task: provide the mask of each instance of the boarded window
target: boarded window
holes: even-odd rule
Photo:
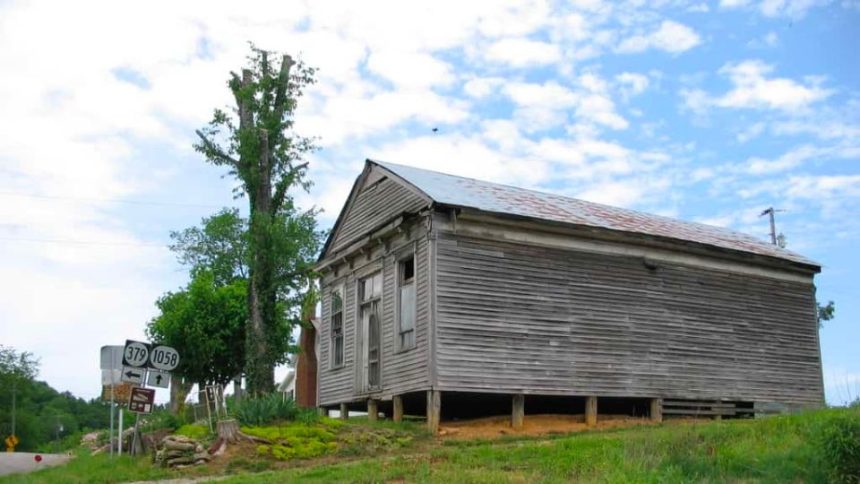
[[[398,262],[398,286],[399,290],[398,305],[398,323],[399,349],[408,349],[415,346],[415,318],[416,312],[415,289],[415,272],[414,255]]]
[[[344,358],[344,340],[343,317],[343,304],[342,297],[339,290],[332,292],[331,301],[331,357],[332,367],[337,368],[343,366]]]
[[[366,349],[365,360],[366,369],[365,388],[376,388],[380,387],[381,367],[381,333],[379,313],[383,282],[382,273],[378,272],[359,281],[360,319],[362,323]]]

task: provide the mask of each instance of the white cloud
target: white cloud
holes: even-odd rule
[[[685,90],[681,92],[685,107],[700,112],[711,106],[741,109],[773,109],[785,111],[797,111],[826,98],[831,95],[832,91],[821,87],[819,78],[810,78],[805,84],[788,78],[767,78],[774,71],[773,66],[758,60],[748,60],[743,62],[726,64],[718,72],[729,78],[734,88],[720,96],[712,97],[700,89]]]
[[[763,0],[759,2],[753,2],[749,0],[720,0],[720,8],[731,9],[747,7],[754,5],[761,14],[767,17],[786,17],[798,19],[804,17],[809,10],[813,8],[829,4],[832,0]]]
[[[450,85],[454,80],[450,64],[437,59],[430,54],[389,50],[374,51],[368,58],[367,64],[368,69],[388,80],[396,86],[407,88],[422,88],[434,86],[443,86]]]
[[[737,134],[736,138],[739,142],[744,143],[753,139],[757,137],[763,133],[766,128],[766,124],[763,122],[756,122],[746,128]]]
[[[558,62],[561,58],[561,53],[558,46],[549,43],[522,38],[509,38],[496,41],[487,48],[486,53],[487,58],[493,61],[519,68],[530,66],[552,64]]]
[[[473,77],[466,82],[463,87],[463,91],[469,96],[475,98],[482,98],[488,96],[506,82],[503,78],[495,77]]]
[[[642,74],[630,72],[624,72],[615,76],[615,79],[618,84],[623,97],[626,99],[643,93],[649,86],[649,80],[647,76]]]
[[[655,49],[677,54],[688,50],[700,44],[701,40],[699,36],[694,30],[687,26],[671,20],[664,20],[657,29],[648,34],[642,35],[634,35],[623,40],[619,45],[617,51],[624,53],[636,53],[645,51],[649,49]]]
[[[788,152],[775,159],[770,160],[759,158],[752,158],[747,161],[747,171],[752,174],[772,174],[776,172],[788,170],[797,167],[806,161],[821,155],[823,151],[810,145],[803,145]]]

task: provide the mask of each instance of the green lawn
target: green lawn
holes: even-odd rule
[[[253,473],[244,471],[255,469],[242,466],[226,467],[237,474],[222,482],[358,482],[411,481],[442,482],[738,482],[828,482],[829,459],[825,456],[823,441],[826,432],[851,427],[855,432],[845,437],[848,446],[856,453],[856,429],[860,426],[860,410],[833,409],[762,419],[696,423],[674,423],[618,430],[598,431],[541,438],[508,438],[491,441],[446,441],[434,444],[419,439],[404,448],[367,455],[341,454],[327,457],[324,461],[293,461],[287,469]],[[182,473],[152,467],[146,459],[110,461],[103,456],[80,456],[65,467],[50,469],[26,476],[8,477],[0,482],[113,482],[200,475],[205,467]],[[347,426],[354,435],[365,424],[355,423]]]

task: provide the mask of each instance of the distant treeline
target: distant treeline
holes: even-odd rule
[[[48,451],[69,446],[72,442],[76,444],[82,434],[89,431],[108,428],[110,421],[109,405],[96,399],[88,401],[74,397],[70,392],[58,392],[43,381],[37,381],[38,361],[29,353],[20,353],[11,348],[0,345],[0,451],[5,451],[5,444],[1,444],[12,431],[13,391],[16,395],[16,434],[20,441],[16,451]],[[61,442],[53,442],[59,437]]]

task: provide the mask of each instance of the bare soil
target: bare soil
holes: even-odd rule
[[[591,430],[599,430],[652,424],[651,420],[647,418],[622,415],[599,415],[596,427],[588,427],[585,422],[584,415],[567,415],[547,414],[545,415],[526,415],[521,429],[512,429],[510,416],[499,416],[459,421],[444,421],[440,423],[439,436],[446,439],[488,439],[497,438],[509,435],[520,436],[535,436],[576,432]]]

